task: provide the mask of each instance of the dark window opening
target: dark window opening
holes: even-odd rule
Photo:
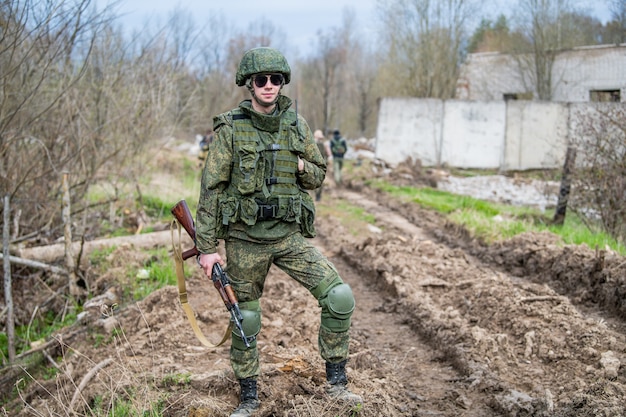
[[[532,93],[504,93],[502,98],[506,101],[511,100],[532,100],[533,96]]]
[[[590,90],[590,101],[595,102],[621,102],[621,94],[620,90]]]

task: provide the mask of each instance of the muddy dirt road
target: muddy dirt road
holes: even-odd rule
[[[529,234],[487,247],[435,215],[408,204],[390,201],[354,181],[348,189],[327,188],[319,209],[350,203],[375,217],[374,225],[347,225],[338,217],[318,213],[316,243],[333,262],[356,293],[357,309],[353,317],[351,356],[348,365],[351,388],[365,400],[360,416],[626,416],[626,297],[624,259],[605,251],[597,251],[584,247],[559,245],[555,237],[548,234]],[[60,371],[54,379],[31,384],[16,401],[28,404],[18,415],[91,415],[89,410],[115,399],[125,398],[141,409],[160,401],[164,416],[227,416],[237,403],[237,386],[228,362],[228,346],[207,350],[198,343],[179,305],[176,287],[167,287],[136,303],[123,303],[119,311],[105,320],[93,316],[83,327],[90,330],[57,337],[62,341],[50,354]],[[278,269],[272,269],[262,301],[263,328],[259,341],[263,375],[259,383],[260,416],[352,416],[354,412],[328,400],[324,394],[324,365],[316,350],[319,309],[313,298]],[[212,285],[200,276],[197,267],[188,260],[190,303],[198,314],[199,323],[211,340],[219,340],[227,315]],[[145,265],[145,255],[122,247],[111,255],[112,267],[99,280],[101,288],[120,279],[120,272],[130,264]]]

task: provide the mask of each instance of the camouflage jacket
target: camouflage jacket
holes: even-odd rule
[[[316,235],[313,226],[315,208],[312,199],[305,190],[318,188],[326,175],[326,163],[319,151],[310,129],[305,120],[290,109],[292,102],[287,96],[280,96],[275,114],[265,115],[254,111],[250,100],[241,101],[238,108],[214,117],[214,141],[203,171],[196,221],[196,243],[200,253],[215,253],[218,239],[232,237],[259,242],[280,239],[292,233],[301,232],[308,237]],[[297,172],[297,157],[304,161],[304,169],[302,173]]]

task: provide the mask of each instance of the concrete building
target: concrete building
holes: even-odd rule
[[[606,123],[607,114],[617,115],[621,121],[626,111],[626,44],[575,48],[561,53],[556,57],[552,71],[552,101],[539,101],[533,84],[520,71],[520,57],[497,53],[484,53],[470,54],[461,71],[455,100],[384,97],[380,105],[375,156],[394,166],[410,157],[419,160],[426,166],[446,166],[464,168],[497,169],[504,171],[555,168],[562,166],[570,140],[588,136],[585,127],[609,126],[615,123]]]
[[[552,101],[561,102],[626,102],[626,44],[579,47],[558,53],[552,71]],[[463,66],[457,86],[456,98],[466,100],[503,100],[513,99],[532,100],[537,98],[535,88],[529,76],[524,76],[520,63],[520,57],[494,52],[470,54]]]

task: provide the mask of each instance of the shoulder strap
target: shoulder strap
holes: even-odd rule
[[[173,220],[171,228],[172,236],[173,254],[176,266],[176,271],[179,294],[179,298],[181,305],[198,340],[205,346],[211,348],[219,347],[229,339],[233,326],[232,322],[229,321],[229,324],[220,342],[216,344],[211,343],[204,335],[197,323],[194,311],[188,303],[184,273],[184,262],[182,258],[182,251],[180,243],[181,231],[181,227],[177,220]],[[174,235],[174,228],[178,228],[178,242],[175,242]]]

